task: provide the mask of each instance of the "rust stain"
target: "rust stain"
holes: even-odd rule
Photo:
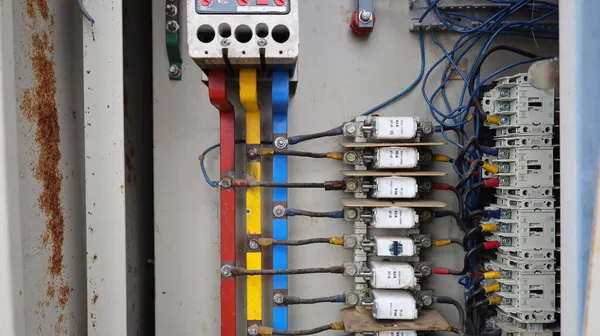
[[[48,298],[54,298],[55,296],[55,289],[54,285],[50,282],[48,282],[47,287],[47,291],[46,293]]]
[[[69,300],[70,296],[71,289],[68,285],[63,283],[60,288],[59,291],[58,297],[58,301],[60,308],[64,310]]]
[[[64,260],[63,248],[65,231],[65,219],[61,196],[63,180],[63,174],[59,167],[62,157],[60,149],[60,129],[58,109],[55,97],[57,93],[54,57],[54,45],[52,41],[54,34],[54,16],[51,11],[48,0],[25,0],[26,13],[31,31],[30,59],[34,82],[33,86],[23,92],[20,106],[24,119],[30,122],[35,129],[35,139],[38,149],[37,162],[32,163],[32,169],[34,177],[41,183],[41,190],[37,200],[37,205],[46,218],[45,231],[41,237],[41,246],[50,248],[50,254],[47,267],[48,279],[46,294],[49,299],[56,300],[57,306],[61,311],[57,317],[56,325],[57,331],[64,331],[64,325],[66,317],[64,312],[70,297],[71,288],[67,283],[63,274]],[[44,307],[49,307],[49,301],[39,301],[38,306],[43,317],[45,317]]]
[[[91,300],[92,305],[93,304],[97,304],[96,303],[99,297],[94,290],[94,294]]]
[[[21,290],[19,290],[18,295],[21,296],[23,295],[23,291]]]

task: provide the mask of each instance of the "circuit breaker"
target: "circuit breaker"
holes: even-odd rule
[[[226,69],[231,72],[238,69],[251,68],[258,68],[267,73],[274,67],[287,69],[294,75],[299,53],[299,41],[298,0],[188,0],[187,15],[189,55],[203,71],[211,69]]]

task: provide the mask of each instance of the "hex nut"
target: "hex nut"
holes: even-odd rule
[[[279,218],[284,216],[285,214],[285,209],[282,205],[278,205],[273,208],[273,214],[274,216]]]
[[[182,71],[180,66],[175,64],[169,67],[169,76],[172,78],[176,78],[180,76],[181,76]]]
[[[355,293],[350,293],[346,295],[346,303],[347,305],[354,306],[358,304],[360,300],[359,296]]]
[[[221,267],[221,275],[225,277],[231,277],[233,275],[232,272],[232,267],[229,265],[225,265]]]
[[[353,151],[349,151],[344,154],[344,161],[345,161],[352,164],[356,162],[358,158],[358,155]]]
[[[282,149],[286,148],[288,144],[288,140],[287,139],[282,137],[279,137],[275,139],[274,144],[277,149]]]
[[[356,237],[351,235],[344,237],[344,247],[347,248],[354,248],[357,246],[358,242]]]
[[[346,190],[351,191],[356,191],[358,187],[356,180],[350,179],[348,181],[347,179],[345,186],[346,184]]]
[[[357,130],[357,128],[355,124],[353,123],[346,123],[344,126],[343,131],[345,135],[351,136],[356,134]]]
[[[428,135],[433,133],[433,128],[432,124],[428,123],[424,124],[423,123],[422,129],[422,133]]]
[[[250,335],[254,336],[259,334],[259,329],[258,325],[250,325],[247,330],[249,335]]]
[[[276,304],[283,304],[284,302],[284,298],[282,294],[280,293],[275,293],[273,297],[273,302]]]
[[[251,250],[255,250],[259,248],[259,246],[258,242],[254,239],[253,239],[249,241],[248,245]]]
[[[344,265],[344,274],[348,276],[353,277],[357,275],[358,273],[358,269],[354,264],[350,263]]]
[[[171,20],[167,22],[166,27],[167,32],[171,33],[175,33],[179,30],[180,26],[179,25],[176,21],[172,20]]]
[[[358,213],[357,212],[355,209],[346,209],[345,212],[345,217],[349,219],[356,219],[358,217]]]

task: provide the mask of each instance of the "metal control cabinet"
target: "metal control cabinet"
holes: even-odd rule
[[[1,335],[134,335],[147,321],[144,316],[153,316],[157,335],[218,335],[220,315],[215,307],[219,304],[218,211],[218,192],[205,185],[196,160],[202,150],[218,141],[218,117],[210,103],[197,62],[204,57],[222,59],[217,19],[222,14],[213,14],[215,34],[210,51],[197,41],[197,28],[209,21],[181,22],[181,28],[188,38],[180,44],[184,55],[188,48],[197,54],[197,61],[185,56],[182,63],[186,73],[181,82],[170,81],[164,70],[168,64],[164,42],[165,2],[153,1],[150,7],[123,10],[123,0],[82,1],[97,21],[93,26],[82,18],[76,4],[54,0],[34,2],[3,0],[0,7],[2,48],[2,112],[13,115],[2,127],[17,130],[12,140],[3,132],[4,140],[0,154],[12,170],[3,171],[1,188],[11,192],[0,201],[19,215],[0,219],[1,238],[9,231],[21,244],[10,241],[0,244],[0,320],[11,317],[3,312],[14,308],[16,323],[0,323]],[[366,39],[358,39],[348,31],[349,18],[356,6],[355,0],[339,1],[289,1],[289,13],[268,15],[290,15],[297,4],[297,27],[290,23],[290,38],[268,58],[292,66],[300,54],[302,81],[290,106],[290,134],[303,134],[334,127],[392,96],[411,83],[420,66],[417,36],[407,30],[409,3],[401,1],[374,1],[378,28]],[[46,33],[53,46],[45,51],[56,85],[54,94],[61,156],[56,167],[63,178],[60,191],[53,191],[64,211],[63,278],[50,278],[47,268],[53,245],[42,241],[48,218],[36,202],[44,185],[34,174],[40,148],[36,140],[36,125],[22,115],[20,108],[26,90],[36,87],[36,77],[30,56],[34,55],[32,36]],[[308,297],[331,294],[354,285],[352,279],[321,275],[290,278],[290,294]],[[353,251],[329,246],[319,246],[290,253],[289,268],[338,264],[353,259]],[[290,220],[290,237],[339,236],[353,231],[353,223],[340,220],[296,218]],[[342,165],[332,161],[313,162],[298,158],[290,158],[290,181],[325,180],[337,177]],[[303,328],[338,320],[339,312],[331,306],[298,306],[290,309],[290,328]],[[123,25],[133,12],[152,18],[152,79],[140,72],[123,87],[123,72],[149,65],[150,60],[135,51],[149,34],[133,21]],[[340,208],[339,193],[293,190],[289,198],[295,207],[325,210]],[[432,121],[418,89],[382,112],[387,116],[419,116],[422,121]],[[453,277],[428,278],[428,285],[442,295],[461,297],[463,293]],[[437,237],[461,236],[452,219],[436,219],[435,225],[427,225],[420,230]],[[427,261],[455,266],[458,246],[424,251]],[[562,257],[574,261],[563,265],[563,278],[574,274],[576,240],[563,236]],[[238,55],[249,62],[260,62],[260,46],[255,36]],[[148,125],[152,128],[150,152],[128,151],[131,142],[139,141]],[[298,145],[299,149],[339,150],[338,139],[326,139]],[[218,171],[218,151],[207,157],[207,169],[213,178]],[[442,54],[428,39],[426,45],[428,66]],[[491,60],[485,72],[517,60],[514,56]],[[138,253],[138,243],[153,239],[155,243],[153,254]],[[539,41],[539,51],[559,52],[555,42]],[[155,311],[143,315],[144,299],[155,297]],[[565,51],[572,52],[576,33],[563,37]],[[575,139],[574,127],[561,130],[562,142]],[[455,311],[450,307],[439,308],[445,318],[455,323]],[[576,296],[562,293],[561,306],[573,305]],[[61,301],[47,289],[53,288],[69,295],[68,301]],[[155,287],[148,296],[143,286],[155,278]],[[435,197],[455,206],[452,196],[443,194]],[[269,97],[261,97],[263,109],[270,111]],[[448,46],[453,39],[441,33],[440,42]],[[562,203],[561,212],[573,211],[574,205]],[[143,97],[152,97],[153,105],[139,104]],[[266,46],[280,45],[272,40],[271,26]],[[576,334],[572,323],[563,318],[570,328],[565,334]],[[130,89],[152,81],[150,89]],[[570,199],[576,198],[576,192],[566,183]],[[180,11],[197,11],[196,2]],[[575,2],[566,2],[560,10],[575,7]],[[301,55],[295,36],[302,36]],[[551,264],[536,260],[539,268]],[[232,36],[237,23],[230,20]],[[257,23],[269,24],[269,16]],[[152,109],[153,125],[147,123]],[[452,169],[438,164],[436,170]],[[561,94],[561,105],[569,97]],[[16,274],[9,282],[5,274]],[[123,33],[130,36],[124,45]],[[579,22],[573,14],[569,22]],[[13,300],[3,300],[7,292]],[[57,285],[49,288],[49,280]]]

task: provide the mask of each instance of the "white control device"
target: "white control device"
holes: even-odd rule
[[[418,193],[418,184],[416,178],[412,177],[399,177],[396,176],[392,177],[380,177],[374,179],[374,185],[371,194],[374,198],[416,198]]]
[[[374,129],[371,137],[376,140],[389,140],[393,139],[398,140],[408,140],[417,137],[417,132],[418,122],[417,118],[411,117],[373,117],[372,120],[374,125]]]
[[[412,208],[396,207],[385,207],[381,208],[374,208],[373,211],[372,220],[370,226],[374,228],[399,229],[410,229],[416,227],[419,222],[419,217],[416,211]]]
[[[373,261],[369,263],[372,275],[369,281],[372,287],[379,289],[413,289],[417,284],[417,280],[413,266],[407,263],[395,262]]]
[[[414,168],[417,167],[419,159],[419,152],[415,148],[405,147],[384,147],[374,149],[374,160],[372,166],[378,169]]]
[[[412,238],[405,237],[383,236],[376,236],[373,238],[375,245],[375,253],[377,256],[388,257],[411,257],[416,255],[417,251],[415,243]]]
[[[408,291],[403,291],[384,289],[374,289],[372,292],[374,307],[372,314],[375,319],[413,320],[418,318],[417,302],[413,296]]]

